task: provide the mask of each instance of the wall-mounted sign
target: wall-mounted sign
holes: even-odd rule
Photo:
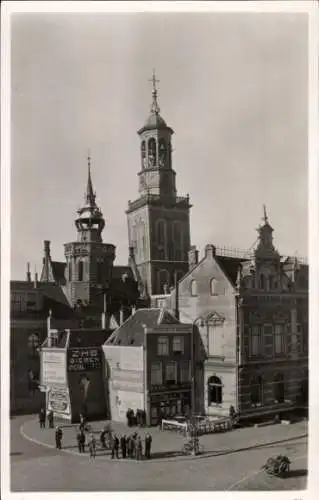
[[[65,352],[59,352],[50,350],[46,351],[43,350],[41,356],[41,364],[42,362],[41,370],[42,376],[41,381],[41,385],[46,386],[51,386],[57,384],[66,384],[66,356]]]
[[[68,351],[68,371],[71,372],[86,371],[84,372],[99,370],[101,369],[101,356],[100,349],[96,348],[79,348]]]
[[[69,391],[67,388],[51,388],[48,394],[48,410],[53,411],[55,416],[70,416],[71,411]]]

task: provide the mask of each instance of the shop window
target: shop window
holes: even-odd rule
[[[166,384],[170,385],[174,385],[177,384],[177,364],[174,362],[167,362],[165,368],[165,380]]]
[[[162,363],[160,362],[153,362],[151,365],[151,385],[162,385],[163,381],[162,374]]]
[[[33,333],[29,335],[28,340],[28,348],[29,356],[32,357],[36,357],[40,354],[38,353],[39,341],[39,335],[35,333]]]
[[[275,402],[278,403],[283,403],[285,399],[285,389],[284,378],[283,374],[277,374],[274,379],[274,394]]]
[[[222,404],[222,383],[220,378],[216,376],[213,376],[208,379],[208,405],[218,405]]]
[[[196,280],[192,280],[191,283],[191,295],[193,296],[197,296],[197,284]]]
[[[168,355],[169,353],[169,341],[168,337],[158,337],[157,350],[157,354],[160,355]]]
[[[250,381],[251,395],[251,405],[254,407],[262,406],[263,396],[263,383],[261,375],[256,377],[252,378],[251,383]]]
[[[176,353],[184,353],[184,337],[173,336],[173,352]]]
[[[190,382],[191,378],[190,373],[190,362],[188,361],[182,361],[180,364],[180,382],[182,383],[186,383]]]

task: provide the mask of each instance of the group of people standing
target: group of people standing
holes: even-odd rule
[[[41,408],[40,412],[39,413],[39,420],[40,428],[45,428],[46,426],[46,420],[48,420],[49,428],[54,428],[54,415],[52,410],[48,411],[47,415],[46,412],[44,408]]]
[[[126,435],[120,436],[115,434],[112,436],[111,447],[111,459],[119,458],[119,449],[121,449],[121,458],[125,459],[126,458],[141,460],[143,459],[143,444],[141,436],[136,432],[131,435],[127,436]],[[148,433],[146,433],[144,441],[144,457],[149,460],[151,455],[151,450],[152,436]]]
[[[126,414],[127,422],[128,427],[139,426],[139,427],[147,425],[146,424],[146,414],[145,410],[137,409],[135,413],[132,409],[128,409]]]

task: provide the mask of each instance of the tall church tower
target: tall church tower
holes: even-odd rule
[[[88,179],[84,206],[78,210],[78,216],[75,221],[75,225],[77,230],[77,241],[65,244],[66,272],[66,284],[67,294],[73,306],[80,301],[84,304],[87,305],[97,301],[97,295],[102,286],[111,281],[113,264],[115,257],[115,245],[103,243],[102,238],[102,232],[105,225],[105,221],[101,212],[96,203],[96,195],[93,190],[91,175],[91,160],[88,156]]]
[[[176,174],[172,167],[172,136],[174,132],[166,123],[159,113],[160,111],[157,98],[156,78],[154,73],[151,81],[153,85],[151,112],[145,124],[138,132],[140,139],[141,170],[138,174],[139,182],[139,198],[132,202],[129,200],[127,213],[129,240],[130,247],[134,254],[135,262],[146,292],[150,296],[164,293],[168,287],[174,284],[175,272],[179,280],[188,270],[187,254],[190,247],[190,225],[189,214],[191,206],[189,202],[189,197],[178,197],[176,187]]]

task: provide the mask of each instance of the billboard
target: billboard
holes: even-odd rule
[[[99,348],[76,348],[68,350],[68,362],[67,364],[68,368],[68,372],[87,372],[101,370],[102,366],[101,359],[101,353]]]
[[[47,408],[49,411],[52,410],[55,416],[70,417],[71,413],[70,397],[68,388],[55,387],[51,387],[48,393]]]
[[[58,384],[64,385],[67,383],[66,376],[66,355],[64,351],[62,352],[52,351],[50,348],[50,351],[42,351],[41,369],[42,375],[41,385],[46,386],[50,386]]]

